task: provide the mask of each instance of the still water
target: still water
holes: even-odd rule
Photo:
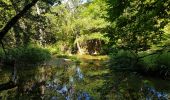
[[[69,59],[61,58],[55,58],[44,65],[37,66],[31,67],[17,67],[17,78],[18,86],[14,88],[4,91],[0,91],[0,100],[58,100],[169,100],[170,94],[170,81],[159,79],[161,78],[154,78],[140,75],[135,72],[117,72],[111,73],[107,67],[107,57],[99,57],[90,57],[86,58],[82,57],[79,57],[81,63],[73,61]],[[0,72],[0,84],[10,81],[11,71],[8,67],[1,70],[4,70]]]

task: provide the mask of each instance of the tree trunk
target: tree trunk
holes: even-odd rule
[[[38,22],[39,27],[38,25],[39,31],[39,33],[40,45],[43,46],[43,40],[44,42],[43,37],[44,33],[42,28],[43,27],[39,25],[42,23]],[[35,4],[37,11],[37,13],[40,17],[41,12],[39,7],[37,3],[36,2],[36,6]]]
[[[83,53],[80,46],[79,42],[77,40],[76,46],[77,44],[78,52],[81,56]]]

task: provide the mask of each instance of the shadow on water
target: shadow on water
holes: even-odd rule
[[[113,76],[113,73],[107,80],[105,84],[100,89],[102,95],[104,95],[101,99],[115,100],[119,99],[117,100],[169,100],[170,90],[170,82],[168,81],[157,78],[144,77],[134,72],[133,73],[125,72],[115,72]]]
[[[144,77],[134,72],[115,72],[117,71],[111,73],[107,67],[107,57],[99,56],[78,56],[78,59],[80,59],[81,63],[76,63],[70,59],[60,58],[55,58],[50,61],[44,65],[42,65],[31,67],[18,67],[18,86],[12,89],[3,91],[0,92],[0,99],[5,100],[62,100],[144,100],[142,99],[151,100],[157,99],[164,100],[168,100],[170,93],[170,82],[165,80],[148,77]],[[0,73],[0,83],[4,83],[8,81],[10,76],[11,76],[10,71],[11,71],[9,67],[5,67]]]

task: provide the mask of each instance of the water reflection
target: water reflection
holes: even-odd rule
[[[115,72],[110,75],[108,71],[105,66],[95,60],[95,62],[91,61],[86,63],[80,64],[75,63],[68,59],[56,59],[61,63],[55,63],[47,66],[43,66],[26,68],[19,68],[17,75],[19,84],[17,88],[12,89],[5,91],[0,92],[0,98],[3,100],[60,100],[115,100],[158,100],[168,100],[170,91],[170,82],[168,81],[157,79],[152,80],[141,76],[136,73]],[[0,77],[3,77],[0,82],[4,83],[3,80],[7,82],[9,75],[11,74],[7,75],[8,71],[3,71],[3,73],[0,73]],[[6,75],[6,80],[4,79],[5,74]],[[149,80],[147,82],[144,80]]]
[[[91,98],[89,94],[90,93],[84,92],[80,94],[79,93],[78,100],[84,100],[82,99],[87,100],[91,100]]]
[[[101,99],[114,100],[169,100],[170,98],[170,86],[169,81],[158,79],[160,78],[155,79],[156,81],[156,82],[146,77],[142,77],[142,76],[135,74],[137,73],[123,72],[114,72],[114,76],[113,73],[110,77],[106,82],[100,89],[101,94],[104,95]],[[165,88],[160,88],[160,87],[164,87]]]
[[[60,94],[67,100],[74,100],[72,99],[76,97],[73,96],[77,94],[73,94],[75,93],[75,87],[76,81],[79,82],[82,80],[83,80],[83,73],[82,73],[80,68],[79,65],[72,65],[70,70],[68,66],[68,69],[65,69],[65,71],[68,71],[63,73],[64,74],[68,72],[72,73],[71,72],[73,73],[69,75],[69,81],[64,83],[62,84],[64,85],[59,84],[60,81],[63,81],[61,80],[57,80],[59,79],[53,78],[55,79],[51,81],[53,82],[47,82],[46,87],[49,89],[51,89]],[[88,96],[86,92],[86,95],[84,91],[82,96],[82,94],[81,94],[76,98],[82,98],[83,95],[83,98],[89,98],[89,93]],[[56,97],[54,96],[50,99],[55,100]],[[86,99],[84,100],[88,100],[90,99]]]
[[[145,96],[146,96],[146,100],[151,100],[155,99],[162,100],[168,100],[168,94],[164,92],[160,92],[158,91],[153,87],[146,84],[144,84],[144,88],[143,86],[142,91],[143,91]]]
[[[76,69],[76,73],[77,75],[79,80],[82,80],[83,79],[83,75],[79,66],[78,65]]]

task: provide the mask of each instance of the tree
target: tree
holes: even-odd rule
[[[109,5],[109,15],[108,19],[113,23],[110,27],[110,33],[107,35],[109,36],[111,41],[112,41],[112,45],[114,45],[119,48],[135,50],[133,51],[137,52],[143,50],[147,50],[151,48],[152,44],[153,45],[159,44],[162,39],[164,33],[162,30],[167,23],[168,23],[169,17],[169,13],[170,7],[169,9],[170,1],[168,0],[162,0],[164,1],[156,0],[151,0],[153,1],[145,0],[116,0],[110,1],[112,0],[106,0]]]
[[[0,35],[0,40],[2,44],[2,46],[3,48],[4,46],[2,42],[2,40],[12,27],[17,28],[19,27],[20,28],[25,31],[27,31],[28,27],[27,29],[25,28],[22,29],[22,27],[26,27],[27,25],[27,27],[30,25],[26,24],[26,23],[25,19],[21,21],[19,21],[34,5],[39,1],[37,0],[27,1],[27,2],[25,1],[23,6],[24,6],[22,10],[19,9],[16,3],[17,1],[17,0],[15,1],[11,0],[11,2],[4,0],[0,2],[2,5],[3,3],[2,7],[0,7],[1,10],[1,8],[3,9],[9,9],[7,8],[12,6],[13,6],[14,10],[10,8],[9,11],[12,11],[7,14],[11,14],[13,17],[8,21],[6,23],[0,23],[1,26],[3,26],[3,24],[5,24],[4,27],[1,28]],[[11,61],[13,69],[13,73],[14,73],[12,77],[15,77],[10,79],[13,79],[8,82],[0,85],[0,91],[13,88],[17,86],[17,82],[15,82],[16,80],[15,81],[16,75],[16,70],[17,70],[15,66],[14,66],[15,64],[15,60],[13,60]],[[19,38],[17,34],[18,33],[23,31],[19,30],[18,31],[14,29],[15,34],[16,36],[14,37],[19,39]],[[27,34],[23,34],[27,37],[23,39],[28,43],[27,40],[27,38],[31,35]],[[52,4],[57,1],[55,0],[51,0],[50,3],[51,4]],[[47,4],[50,2],[45,0],[43,1],[47,3]],[[17,15],[13,15],[14,11],[16,14]],[[1,16],[1,19],[3,19],[2,17],[4,16]],[[21,24],[23,25],[21,28]],[[6,13],[8,12],[3,12]],[[22,3],[21,4],[22,6]],[[7,4],[7,7],[6,6]]]
[[[57,41],[61,43],[64,49],[71,51],[76,51],[80,54],[82,54],[86,52],[90,45],[100,44],[102,40],[102,42],[107,42],[107,38],[105,38],[105,31],[104,33],[105,28],[109,23],[105,20],[106,14],[106,3],[100,0],[95,0],[92,2],[91,2],[82,3],[78,0],[74,1],[70,1],[66,2],[59,6],[51,8],[52,13],[47,13],[46,15],[49,20],[50,24],[48,28],[51,32],[56,34],[56,37]],[[100,47],[99,45],[97,46],[92,46],[95,47]],[[97,50],[94,50],[93,53]]]
[[[23,36],[23,41],[25,41],[24,43],[28,42],[29,40],[30,35],[26,35],[28,34],[27,31],[29,31],[30,27],[31,23],[27,23],[29,19],[31,19],[33,17],[30,12],[28,14],[28,10],[30,10],[32,6],[34,6],[38,1],[39,0],[21,1],[15,0],[14,2],[13,0],[9,1],[4,0],[0,3],[4,4],[2,5],[2,9],[4,9],[4,11],[2,12],[9,14],[9,15],[10,20],[7,22],[2,24],[2,25],[3,26],[4,26],[2,30],[1,28],[0,36],[0,40],[2,40],[2,39],[9,30],[14,26],[16,28],[14,25],[17,23],[17,25],[15,26],[17,26],[19,30],[14,29],[14,31],[19,31],[21,32],[14,32],[19,34],[16,34],[16,38],[18,38],[20,37],[19,33],[21,33],[22,30]],[[46,9],[50,7],[55,3],[60,4],[60,1],[58,0],[42,0],[41,3],[42,5],[44,1],[44,3],[47,5],[49,6],[46,6]],[[4,20],[9,20],[7,19],[3,19],[4,16],[0,17]],[[19,22],[18,22],[22,17],[23,19],[23,20]],[[27,14],[30,17],[25,16],[23,16]],[[23,26],[25,27],[20,27],[19,29],[19,26]],[[13,16],[12,19],[10,16]],[[3,25],[3,24],[5,24],[7,25]],[[28,24],[26,25],[23,24]],[[9,13],[8,11],[9,9]],[[27,27],[28,25],[28,29]],[[20,39],[16,39],[18,40]],[[15,14],[17,15],[14,15]],[[35,16],[34,17],[35,19]],[[25,18],[27,19],[24,19]]]
[[[33,0],[33,1],[25,6],[22,11],[21,11],[16,15],[8,22],[7,23],[4,27],[0,32],[0,42],[2,39],[7,33],[17,22],[23,15],[24,17],[24,15],[31,7],[35,5],[38,0]]]

